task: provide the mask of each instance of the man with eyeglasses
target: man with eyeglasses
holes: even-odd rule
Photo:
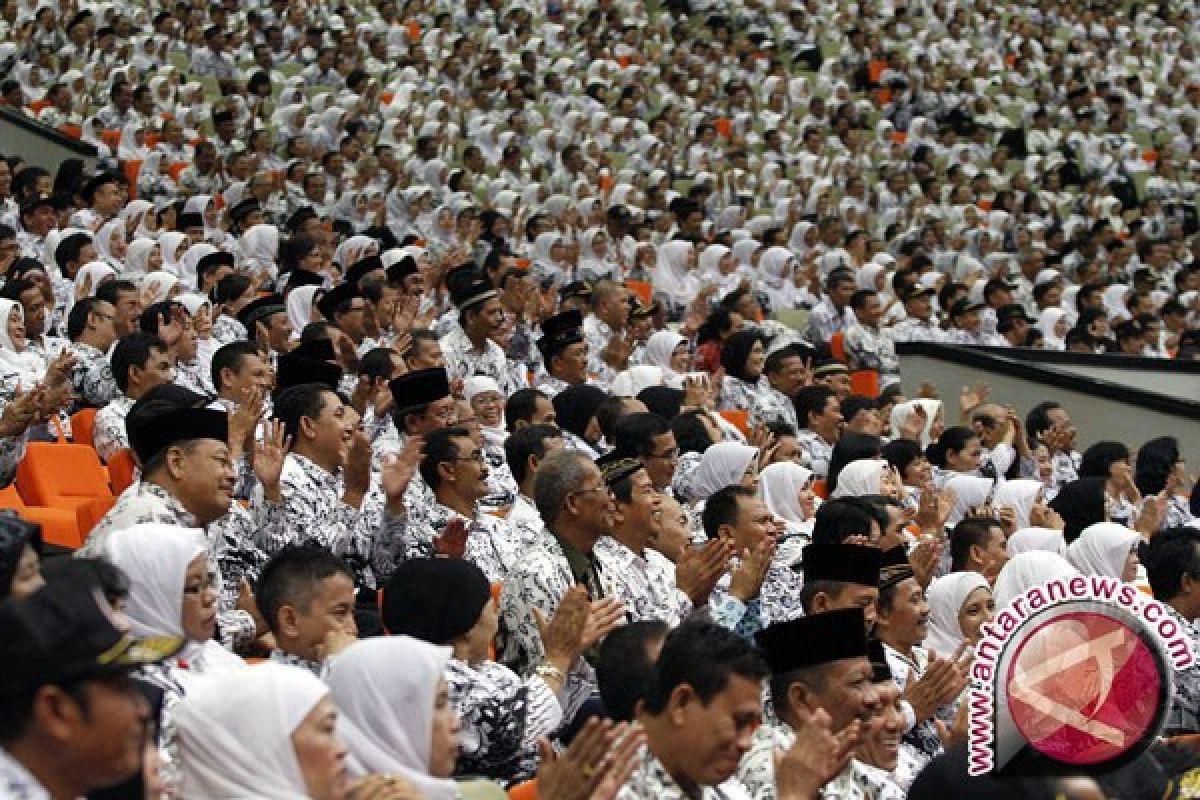
[[[540,633],[540,621],[551,618],[568,590],[577,585],[585,586],[592,600],[592,616],[584,643],[584,653],[626,618],[623,604],[614,598],[614,584],[594,550],[599,539],[612,533],[616,509],[613,498],[599,467],[583,453],[564,449],[549,454],[539,465],[534,484],[534,500],[547,528],[524,552],[505,580],[500,600],[498,659],[523,675],[546,673],[553,675],[554,667],[544,663],[545,654]],[[564,718],[569,721],[596,689],[595,672],[583,657],[570,670],[564,680]]]
[[[667,420],[655,413],[645,412],[624,415],[617,421],[614,439],[614,452],[637,459],[643,464],[653,488],[659,493],[669,493],[678,463],[679,451],[675,437]]]
[[[456,529],[465,528],[467,536],[461,555],[478,566],[493,583],[502,582],[532,541],[515,536],[502,519],[479,511],[478,504],[488,493],[488,469],[483,451],[466,427],[451,427],[432,432],[425,438],[424,453],[419,466],[420,475],[433,492],[435,501],[417,523],[410,527],[405,540],[405,559],[425,558],[458,549],[453,539],[461,535]]]
[[[67,348],[75,355],[75,364],[71,373],[71,381],[79,407],[102,407],[115,398],[118,392],[107,354],[116,339],[115,321],[115,310],[112,304],[93,296],[76,302],[68,316],[66,333],[70,343]]]
[[[451,299],[458,311],[457,321],[439,342],[446,361],[447,371],[451,378],[464,380],[475,375],[484,375],[496,381],[506,396],[526,386],[525,367],[508,359],[503,348],[497,343],[507,324],[506,314],[498,293],[487,279],[481,276],[473,279],[464,279],[464,285],[456,285],[451,290]]]

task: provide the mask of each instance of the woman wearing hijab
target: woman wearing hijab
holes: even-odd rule
[[[988,505],[988,499],[992,496],[995,483],[994,479],[967,475],[953,475],[946,482],[944,488],[954,493],[953,506],[950,514],[946,521],[947,528],[951,528],[963,519],[971,514],[973,509]]]
[[[726,486],[737,484],[750,488],[756,488],[758,477],[758,449],[738,442],[721,442],[713,445],[703,452],[691,483],[691,496],[693,501],[702,501]]]
[[[1064,521],[1064,535],[1068,543],[1075,541],[1085,528],[1094,524],[1107,521],[1106,479],[1093,477],[1078,479],[1065,484],[1050,504]]]
[[[13,391],[18,384],[24,390],[31,389],[45,378],[48,365],[39,354],[30,348],[26,337],[23,308],[19,303],[6,299],[0,299],[0,382],[6,391]]]
[[[1013,508],[1015,515],[1016,529],[1028,528],[1031,524],[1031,517],[1035,511],[1044,512],[1047,508],[1043,501],[1044,487],[1040,481],[1029,479],[1015,479],[1000,483],[994,492],[992,505],[997,508]]]
[[[346,795],[346,746],[334,732],[338,714],[329,688],[306,669],[268,662],[244,669],[197,680],[189,694],[175,705],[173,711],[181,770],[180,796],[193,800],[228,800],[232,798],[255,798],[261,800],[342,800]]]
[[[664,382],[669,385],[681,386],[685,374],[691,369],[689,343],[687,338],[673,331],[661,330],[651,335],[647,341],[643,357],[643,364],[662,368]]]
[[[611,256],[609,249],[609,238],[607,232],[601,228],[596,227],[586,229],[580,236],[580,253],[576,272],[580,278],[593,282],[603,279],[611,279],[616,280],[620,279],[618,266]]]
[[[135,239],[129,244],[126,255],[124,275],[133,278],[138,278],[152,272],[159,270],[162,265],[161,247],[157,241],[151,238],[141,237]]]
[[[934,580],[927,591],[926,598],[930,610],[928,632],[924,641],[926,650],[943,658],[953,658],[962,644],[975,645],[980,637],[980,627],[992,618],[995,608],[990,587],[982,574],[972,571],[950,573]]]
[[[259,224],[250,227],[242,236],[239,245],[242,256],[241,271],[256,277],[261,285],[274,280],[280,271],[277,263],[280,241],[279,230],[275,225]]]
[[[940,438],[945,429],[943,405],[940,400],[924,398],[912,400],[897,404],[893,407],[890,417],[890,429],[892,437],[899,437],[913,414],[924,413],[924,423],[919,436],[919,443],[922,449],[928,448],[931,443]]]
[[[1042,527],[1028,527],[1019,529],[1008,538],[1006,545],[1006,549],[1010,558],[1026,552],[1041,551],[1053,553],[1064,558],[1067,556],[1067,545],[1061,530]]]
[[[158,240],[160,245],[161,257],[161,269],[178,277],[181,273],[180,258],[190,245],[190,241],[185,233],[174,231],[168,231],[160,236]]]
[[[124,220],[115,218],[101,226],[95,235],[94,242],[99,259],[119,272],[125,269],[125,259],[127,250],[126,239],[126,230]]]
[[[566,263],[566,246],[562,234],[557,231],[551,231],[538,234],[533,243],[532,266],[533,279],[540,285],[548,285],[560,286],[570,281],[572,277],[570,265]]]
[[[699,254],[697,271],[701,282],[706,285],[716,286],[718,295],[722,296],[738,288],[744,279],[730,249],[720,244],[710,244]]]
[[[488,656],[498,627],[496,608],[486,576],[476,565],[461,559],[411,559],[400,566],[387,584],[381,608],[384,629],[402,643],[408,636],[452,649],[444,673],[451,703],[461,719],[460,748],[455,773],[465,775],[482,775],[509,785],[533,776],[537,765],[537,739],[551,734],[562,722],[562,709],[557,698],[563,684],[550,671],[523,679]],[[549,662],[559,665],[564,676],[577,655],[553,642]]]
[[[1052,307],[1041,310],[1036,326],[1043,336],[1043,349],[1062,351],[1066,348],[1065,337],[1069,329],[1066,311],[1057,307]]]
[[[1117,523],[1103,522],[1088,526],[1068,547],[1067,560],[1083,574],[1115,578],[1131,584],[1136,578],[1139,564],[1137,547],[1143,538],[1135,531]]]
[[[691,242],[683,240],[672,240],[659,245],[657,263],[653,275],[654,294],[672,312],[672,316],[679,314],[691,303],[700,287],[700,282],[693,271],[696,263],[695,247]]]
[[[507,436],[504,420],[505,397],[498,383],[490,377],[477,375],[466,379],[464,386],[464,395],[478,421],[485,443],[485,453],[491,465],[493,458],[498,456],[500,463],[504,463],[503,444]]]
[[[144,275],[139,282],[139,286],[145,298],[149,301],[147,305],[168,301],[178,295],[181,290],[179,278],[165,271],[155,271]]]
[[[33,593],[45,584],[40,567],[40,555],[42,548],[42,535],[40,526],[22,519],[13,512],[9,511],[0,515],[0,601],[10,598],[20,599]]]
[[[898,494],[900,488],[894,472],[888,462],[880,458],[869,458],[853,460],[836,473],[834,488],[830,498],[835,499],[885,494],[892,495]]]
[[[720,391],[718,402],[719,410],[743,410],[748,412],[754,405],[757,398],[768,386],[763,371],[765,360],[765,347],[760,334],[752,331],[739,331],[729,336],[721,348],[721,365],[725,372]]]
[[[644,365],[633,366],[617,374],[612,381],[611,388],[612,395],[619,397],[637,397],[640,392],[646,388],[665,385],[664,372],[660,367],[642,364]]]
[[[76,300],[95,296],[97,291],[102,284],[115,279],[118,273],[109,263],[102,261],[92,261],[82,266],[77,273],[74,282],[74,296]]]
[[[1078,574],[1077,570],[1063,557],[1055,553],[1039,550],[1022,553],[1010,559],[1002,568],[993,587],[993,593],[996,609],[1003,609],[1024,592],[1058,578],[1065,578]]]
[[[785,527],[784,533],[777,538],[778,546],[784,553],[779,557],[788,564],[799,565],[802,550],[810,541],[818,501],[813,490],[814,472],[791,461],[785,461],[767,465],[759,475],[759,492],[767,508]]]
[[[487,782],[460,783],[451,779],[459,755],[458,716],[449,698],[446,670],[453,655],[453,648],[437,646],[404,635],[359,640],[341,653],[330,670],[327,680],[339,711],[338,731],[349,747],[349,770],[352,776],[375,774],[397,775],[409,781],[425,800],[449,800],[506,797],[500,787]]]

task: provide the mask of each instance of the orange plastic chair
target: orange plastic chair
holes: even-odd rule
[[[65,124],[59,127],[59,131],[69,137],[78,140],[82,139],[82,127],[78,125]]]
[[[748,413],[746,410],[734,409],[719,412],[721,416],[733,425],[746,436],[750,436],[750,431],[748,423]]]
[[[31,505],[53,507],[76,513],[82,537],[91,530],[91,526],[109,509],[101,503],[94,503],[98,499],[112,500],[108,474],[91,446],[80,444],[29,443],[25,457],[17,467],[17,488],[24,500]]]
[[[873,60],[868,63],[868,81],[871,86],[878,86],[883,73],[888,66],[888,62],[884,60]]]
[[[161,142],[161,134],[153,131],[147,131],[144,136],[145,145],[149,148],[154,148]]]
[[[718,117],[713,122],[714,128],[721,137],[725,139],[731,139],[733,132],[733,120],[727,117]]]
[[[837,360],[845,363],[847,359],[844,344],[844,332],[839,331],[832,335],[829,343],[832,356]]]
[[[828,489],[826,480],[822,479],[813,480],[812,489],[815,495],[823,500],[828,498]]]
[[[124,174],[129,184],[129,194],[131,200],[137,199],[138,193],[138,180],[142,164],[142,160],[129,160],[122,163]]]
[[[78,411],[70,417],[73,440],[77,444],[85,444],[90,447],[94,447],[94,425],[98,409],[92,408],[86,408]]]
[[[21,517],[42,527],[42,539],[44,543],[63,548],[77,549],[83,542],[76,513],[56,508],[28,506],[22,499],[15,485],[11,485],[0,490],[0,509],[16,511]]]
[[[876,399],[880,393],[879,373],[872,369],[854,370],[849,373],[852,394]]]
[[[390,105],[393,101],[395,97],[395,93],[391,91],[381,91],[379,96],[382,104],[386,105]]]
[[[537,778],[512,786],[508,791],[509,800],[537,800],[538,796],[538,791]]]
[[[99,134],[103,142],[110,147],[115,154],[118,151],[121,137],[121,130],[101,130]]]
[[[185,162],[171,163],[167,168],[168,173],[174,181],[178,181],[181,173],[187,168],[188,164]]]
[[[81,544],[85,541],[90,533],[116,503],[116,497],[108,496],[92,498],[88,503],[77,508],[76,513],[77,520],[81,534]]]
[[[649,281],[626,280],[625,285],[643,304],[647,305],[651,304],[652,300],[653,287]]]
[[[113,455],[107,465],[110,478],[110,483],[114,496],[118,496],[122,493],[134,482],[136,471],[136,465],[131,449],[123,448]]]
[[[904,131],[893,131],[890,135],[891,143],[903,145],[907,143],[907,133]]]

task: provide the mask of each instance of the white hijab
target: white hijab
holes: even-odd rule
[[[15,374],[23,390],[29,390],[44,378],[47,366],[43,358],[30,348],[27,341],[24,349],[18,352],[8,333],[8,325],[11,315],[15,313],[23,316],[23,309],[16,301],[0,298],[0,370],[5,374]]]
[[[464,383],[464,396],[469,404],[476,395],[488,392],[497,393],[504,400],[505,394],[497,382],[491,377],[480,375],[476,375],[466,379]],[[487,444],[495,446],[502,446],[507,437],[507,433],[502,412],[499,427],[484,426],[480,420],[481,429]]]
[[[128,246],[126,257],[127,275],[140,276],[148,272],[148,261],[153,252],[154,248],[159,247],[159,243],[153,239],[144,237],[135,238]]]
[[[661,330],[650,336],[646,344],[644,354],[644,363],[661,368],[665,379],[670,379],[678,376],[671,367],[671,359],[675,350],[679,345],[687,342],[687,338],[671,330]]]
[[[666,295],[676,304],[685,305],[690,302],[697,285],[696,277],[688,266],[688,257],[694,250],[694,246],[691,242],[682,240],[671,240],[658,246],[657,263],[653,273],[653,282],[655,291]]]
[[[961,609],[970,594],[978,588],[990,589],[984,575],[973,571],[951,572],[934,580],[927,591],[927,601],[930,611],[928,633],[923,644],[926,649],[942,657],[953,656],[964,641],[964,636],[959,620]]]
[[[955,475],[947,481],[945,488],[952,490],[954,494],[953,508],[946,522],[947,527],[952,527],[968,515],[970,510],[985,503],[994,483],[993,479],[966,475]]]
[[[664,385],[665,372],[661,367],[650,365],[638,365],[629,368],[617,374],[611,383],[611,393],[618,397],[636,397],[645,388]]]
[[[181,768],[182,795],[192,800],[227,800],[231,798],[260,798],[264,800],[308,800],[309,794],[290,738],[305,718],[331,690],[314,675],[303,668],[268,662],[257,666],[198,679],[174,709]]]
[[[693,483],[693,499],[704,500],[724,487],[740,483],[746,470],[758,454],[757,448],[737,442],[720,442],[709,447],[703,454],[696,471]]]
[[[1016,529],[1028,528],[1030,524],[1030,515],[1038,497],[1045,487],[1039,480],[1025,479],[1015,479],[1003,482],[997,487],[993,497],[993,506],[998,507],[1010,507],[1014,509],[1016,514]]]
[[[1066,312],[1062,308],[1052,307],[1041,310],[1036,326],[1042,332],[1046,349],[1059,350],[1065,350],[1065,342],[1064,338],[1057,336],[1054,330],[1059,320],[1066,316]]]
[[[429,776],[434,705],[439,684],[452,653],[451,648],[438,646],[406,636],[391,636],[360,640],[342,652],[333,664],[327,679],[339,710],[338,732],[350,749],[349,767],[352,775],[398,774],[412,782],[426,800],[454,800],[458,792],[454,781]]]
[[[784,521],[789,528],[798,532],[807,533],[811,531],[813,520],[805,517],[805,513],[799,504],[799,493],[812,479],[814,472],[791,461],[785,461],[772,464],[763,469],[759,477],[759,492],[767,508],[775,517]]]
[[[880,493],[882,472],[888,467],[888,461],[881,459],[861,459],[848,463],[838,475],[836,486],[833,491],[831,497],[835,499],[846,497],[856,497],[866,495],[876,495]]]
[[[1042,585],[1054,579],[1067,577],[1078,574],[1075,568],[1064,558],[1054,553],[1038,550],[1019,554],[1008,561],[1001,570],[996,580],[993,591],[996,606],[998,610],[1005,608],[1018,596],[1031,589]]]
[[[1067,546],[1063,533],[1054,529],[1039,527],[1020,528],[1009,537],[1006,546],[1007,551],[1010,558],[1026,552],[1040,551],[1051,552],[1065,559],[1067,555]]]
[[[322,287],[313,285],[305,285],[294,289],[288,293],[286,301],[286,310],[295,335],[297,339],[306,326],[311,322],[315,296]]]
[[[172,289],[180,282],[178,277],[167,272],[160,270],[148,273],[142,277],[139,284],[142,289],[152,288],[155,293],[150,303],[159,303],[167,300]]]
[[[903,427],[906,420],[919,407],[925,410],[926,416],[925,424],[920,436],[920,445],[922,449],[927,448],[932,440],[932,430],[938,414],[942,408],[941,400],[918,398],[894,406],[891,412],[890,421],[892,436],[898,436]]]
[[[180,275],[179,249],[188,239],[185,234],[175,231],[171,231],[162,234],[159,238],[162,258],[162,269],[176,275]]]
[[[1089,526],[1083,530],[1077,539],[1067,547],[1067,560],[1083,574],[1102,576],[1120,579],[1124,570],[1126,560],[1131,550],[1141,539],[1140,534],[1120,524],[1108,522],[1101,522]]]
[[[74,283],[75,290],[78,294],[82,292],[84,297],[94,297],[101,283],[108,278],[116,276],[117,272],[107,261],[92,261],[82,266],[76,275]]]

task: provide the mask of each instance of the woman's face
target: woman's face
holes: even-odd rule
[[[149,252],[146,262],[146,272],[152,272],[159,270],[162,266],[163,260],[160,246],[156,244]]]
[[[753,379],[761,375],[765,360],[765,348],[761,341],[756,341],[751,350],[745,363],[745,369],[747,376]]]
[[[982,586],[972,591],[964,601],[958,615],[958,620],[966,642],[973,644],[977,643],[980,637],[980,627],[991,620],[995,611],[995,604],[990,590]]]
[[[1038,477],[1044,485],[1051,485],[1053,478],[1053,463],[1048,448],[1043,444],[1039,444],[1035,450],[1034,454],[1037,465],[1038,473]]]
[[[718,270],[723,276],[731,273],[736,269],[736,261],[731,253],[727,253],[718,261]]]
[[[19,599],[29,596],[46,584],[40,571],[40,563],[38,555],[30,545],[26,544],[17,565],[9,590],[9,597]]]
[[[489,655],[489,649],[493,642],[498,630],[498,616],[495,604],[489,599],[485,604],[475,625],[462,638],[466,648],[466,662],[476,664],[487,659]]]
[[[475,395],[471,401],[472,408],[480,423],[485,427],[499,427],[503,414],[503,398],[498,392],[486,391]]]
[[[930,430],[930,436],[932,440],[939,439],[945,430],[944,415],[943,409],[939,407],[933,423]]]
[[[215,631],[218,595],[214,576],[210,570],[207,555],[201,554],[195,557],[189,565],[184,577],[182,611],[182,626],[185,637],[190,641],[202,642],[212,638]]]
[[[797,496],[797,501],[805,519],[812,519],[815,513],[815,494],[813,490],[813,481],[811,477],[800,489]]]
[[[1140,562],[1139,560],[1136,546],[1131,548],[1126,558],[1121,577],[1122,582],[1131,583],[1136,579],[1138,566]]]
[[[561,240],[557,240],[549,249],[549,254],[552,261],[556,263],[561,263],[565,260],[567,253],[566,247]]]
[[[7,321],[6,332],[15,349],[19,352],[23,351],[26,345],[26,341],[23,314],[19,306],[16,306],[10,313]]]
[[[978,468],[982,452],[982,447],[978,437],[971,437],[965,444],[961,451],[947,451],[946,459],[948,468],[953,471],[963,473],[969,473],[974,471]]]
[[[597,234],[592,241],[592,250],[594,255],[598,257],[603,257],[607,254],[608,246],[607,237],[602,234]]]
[[[1059,318],[1054,327],[1054,333],[1055,337],[1061,339],[1065,337],[1069,330],[1069,326],[1066,320],[1065,316]]]
[[[759,467],[757,458],[751,460],[751,462],[747,467],[742,476],[740,482],[741,486],[757,491],[758,485],[758,481]]]
[[[192,317],[193,325],[198,338],[207,339],[212,329],[212,322],[211,309],[207,304],[203,304],[198,308],[196,312]]]
[[[346,746],[336,735],[337,711],[331,696],[326,694],[313,708],[293,732],[290,738],[305,784],[307,796],[313,800],[342,800],[345,796],[347,785]]]
[[[453,773],[459,754],[459,743],[458,739],[459,721],[457,713],[449,701],[446,680],[440,679],[434,703],[433,721],[431,733],[429,775],[440,778],[449,778]]]
[[[670,367],[675,373],[683,374],[691,370],[692,361],[688,343],[685,341],[679,344],[673,351],[670,360]]]

